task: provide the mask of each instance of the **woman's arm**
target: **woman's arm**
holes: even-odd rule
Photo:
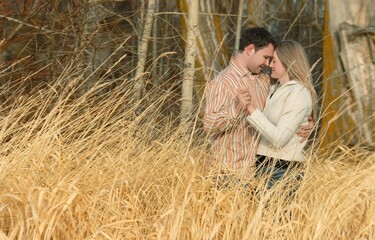
[[[294,89],[289,94],[285,102],[283,107],[281,116],[276,125],[269,121],[259,109],[255,109],[253,106],[249,106],[248,109],[251,114],[246,119],[272,144],[276,147],[280,148],[285,146],[291,139],[295,134],[300,125],[304,120],[307,115],[311,114],[312,104],[311,95],[307,89],[303,87]]]

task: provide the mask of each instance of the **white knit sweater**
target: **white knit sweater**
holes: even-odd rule
[[[312,100],[310,91],[300,83],[292,79],[280,87],[273,92],[273,96],[269,95],[263,113],[258,109],[246,118],[261,134],[261,139],[257,154],[290,161],[304,161],[303,149],[306,144],[306,141],[300,144],[301,138],[296,135],[296,132],[301,124],[308,122],[308,116],[310,116],[312,111]]]

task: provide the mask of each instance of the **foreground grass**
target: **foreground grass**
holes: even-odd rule
[[[290,200],[284,186],[287,181],[266,192],[262,186],[262,181],[252,180],[248,189],[241,184],[233,184],[225,188],[218,188],[215,181],[215,173],[204,173],[201,166],[207,152],[204,144],[195,144],[187,134],[190,125],[175,128],[174,121],[162,116],[163,97],[159,97],[135,115],[140,106],[134,103],[121,85],[107,96],[95,97],[95,93],[103,86],[96,86],[80,98],[72,99],[70,95],[72,86],[52,85],[27,97],[19,98],[5,110],[1,119],[0,180],[0,239],[375,239],[375,153],[358,148],[349,149],[338,146],[336,154],[323,154],[309,157],[305,170],[305,177],[294,198]],[[259,192],[253,193],[252,188],[257,188]],[[233,179],[241,179],[240,175]]]

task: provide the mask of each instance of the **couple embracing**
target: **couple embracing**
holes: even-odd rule
[[[241,35],[238,53],[232,57],[229,66],[208,83],[206,91],[206,104],[204,120],[204,127],[211,140],[211,157],[208,161],[209,166],[221,166],[242,173],[246,176],[261,176],[265,174],[269,175],[268,188],[287,174],[290,169],[302,164],[304,160],[303,149],[306,144],[306,139],[313,128],[312,118],[316,113],[316,106],[317,97],[312,82],[308,60],[304,49],[298,42],[289,40],[276,43],[270,33],[266,29],[259,27],[253,27],[245,30]],[[269,65],[272,70],[269,76],[262,71]],[[277,80],[276,84],[271,85],[270,78]]]

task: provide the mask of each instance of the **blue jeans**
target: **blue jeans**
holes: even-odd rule
[[[272,187],[285,176],[290,169],[294,167],[296,167],[301,164],[299,163],[282,160],[278,160],[264,156],[260,155],[257,156],[256,166],[257,168],[256,173],[256,177],[258,178],[266,176],[267,178],[267,189],[270,189]],[[299,182],[302,178],[304,174],[301,173],[297,174],[296,178]]]

